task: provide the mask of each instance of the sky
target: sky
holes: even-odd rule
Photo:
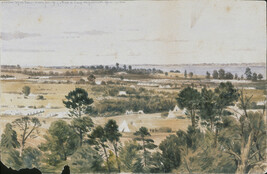
[[[1,64],[19,64],[23,66],[46,66],[95,65],[100,64],[111,65],[117,62],[121,64],[184,64],[207,63],[260,63],[266,61],[266,4],[262,1],[231,1],[192,0],[188,1],[132,1],[122,2],[118,1],[106,2],[41,2],[15,3],[1,2],[0,7],[0,25],[1,37],[0,48]]]

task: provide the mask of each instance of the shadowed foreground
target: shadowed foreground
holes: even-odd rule
[[[26,168],[24,169],[20,169],[19,171],[15,170],[11,169],[13,168],[7,168],[0,160],[0,167],[1,171],[0,169],[1,172],[0,173],[3,174],[41,174],[43,173],[39,170],[35,168],[31,169]],[[62,174],[70,174],[70,171],[69,166],[64,166],[64,168],[62,172]]]

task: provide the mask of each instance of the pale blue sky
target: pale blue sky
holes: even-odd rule
[[[0,12],[1,28],[1,64],[38,65],[79,65],[102,64],[113,64],[117,62],[124,64],[173,64],[196,63],[210,63],[265,62],[266,58],[266,7],[264,2],[241,1],[196,1],[144,1],[120,2],[116,1],[110,2],[72,3],[50,2],[42,3],[2,3]]]

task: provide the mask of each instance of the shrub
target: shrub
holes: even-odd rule
[[[159,130],[159,132],[165,132],[169,133],[172,132],[172,129],[168,127],[160,127]]]

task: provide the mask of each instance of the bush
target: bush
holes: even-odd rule
[[[31,88],[28,86],[24,86],[22,90],[22,93],[26,96],[28,96],[30,93]]]
[[[159,132],[164,132],[171,133],[172,131],[172,129],[168,127],[160,127],[159,130]]]
[[[103,160],[101,156],[93,149],[89,145],[85,145],[81,147],[71,156],[71,163],[72,167],[71,168],[75,171],[80,172],[78,173],[99,172],[103,170],[102,168]]]
[[[43,95],[38,95],[37,98],[37,100],[44,100],[45,99]]]
[[[168,112],[164,112],[162,113],[161,114],[162,117],[167,117],[168,116]]]

